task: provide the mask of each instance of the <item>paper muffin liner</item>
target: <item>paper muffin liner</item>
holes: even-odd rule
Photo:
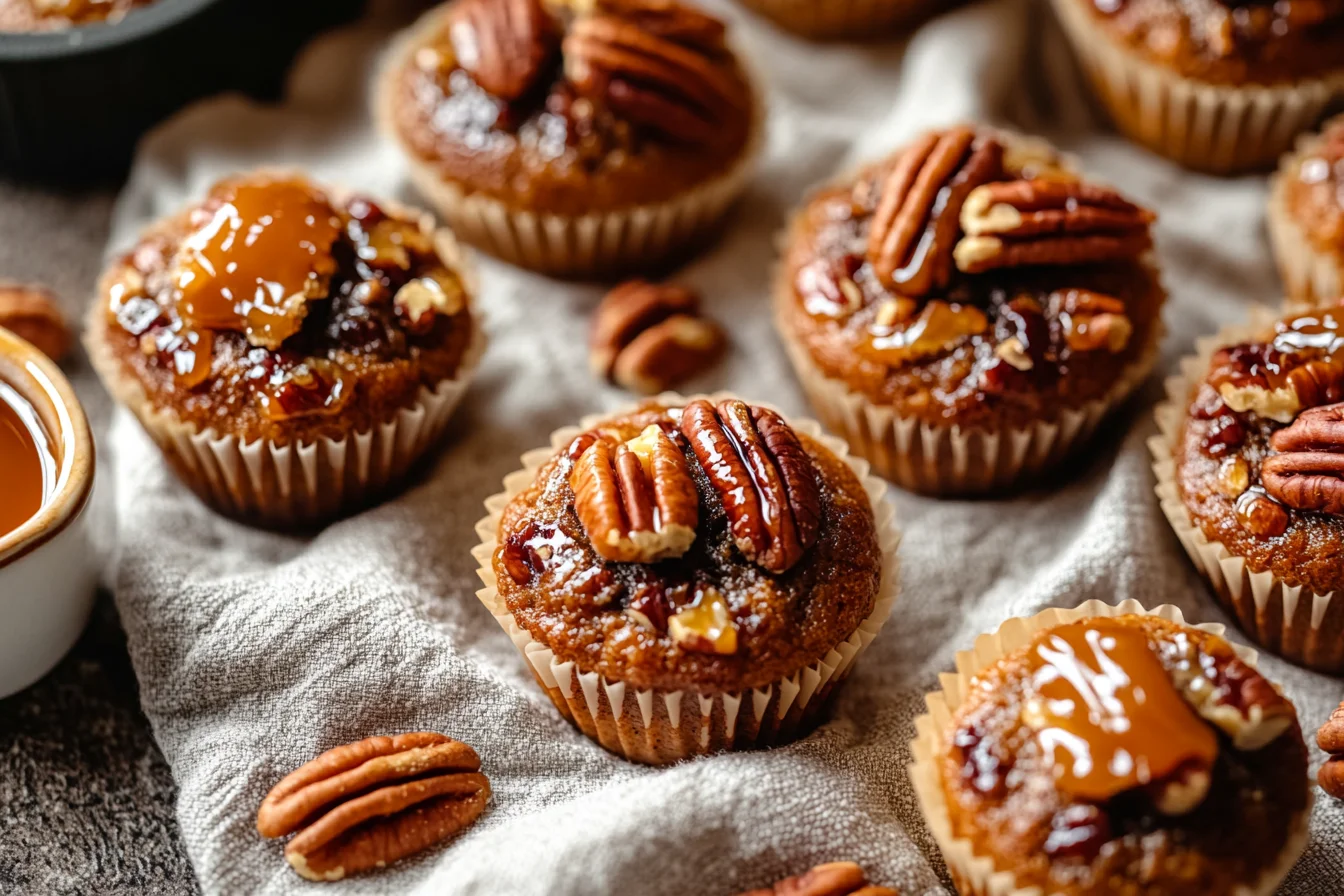
[[[917,23],[953,5],[953,0],[743,0],[743,4],[772,20],[785,29],[808,38],[819,39],[863,38]]]
[[[1332,103],[1344,96],[1344,69],[1284,85],[1255,85],[1233,86],[1206,83],[1186,78],[1152,63],[1111,36],[1086,8],[1088,0],[1051,0],[1093,90],[1118,127],[1126,136],[1185,166],[1214,173],[1227,174],[1272,167],[1300,133],[1313,129]]]
[[[398,74],[449,6],[433,9],[395,40],[383,63],[374,95],[374,116],[381,134],[403,150],[411,182],[463,241],[507,262],[551,276],[574,278],[601,278],[651,268],[688,250],[711,235],[749,183],[765,144],[765,99],[759,87],[760,81],[745,55],[735,50],[736,57],[753,91],[755,114],[747,144],[727,171],[666,201],[574,216],[528,210],[471,190],[468,185],[444,179],[432,164],[422,159],[402,140],[395,119]]]
[[[435,232],[436,251],[464,278],[474,332],[454,377],[421,388],[411,405],[390,411],[390,417],[365,432],[351,432],[338,439],[324,437],[309,443],[280,444],[267,438],[245,443],[239,437],[184,421],[175,412],[155,407],[138,379],[124,369],[106,339],[105,283],[88,315],[85,344],[93,367],[112,396],[134,414],[181,481],[209,506],[227,516],[267,528],[308,527],[328,522],[382,499],[436,443],[474,375],[487,342],[477,301],[475,272],[448,230]],[[414,214],[396,203],[382,203],[392,213]]]
[[[1301,310],[1336,303],[1344,296],[1344,245],[1335,253],[1318,251],[1309,241],[1304,229],[1298,224],[1287,203],[1287,184],[1300,162],[1310,155],[1318,136],[1313,134],[1300,137],[1294,152],[1285,156],[1278,172],[1272,177],[1267,224],[1274,256],[1283,281],[1287,297],[1286,306],[1291,310]]]
[[[1083,619],[1134,614],[1152,616],[1187,625],[1180,608],[1166,604],[1150,611],[1131,599],[1115,606],[1092,600],[1074,609],[1050,609],[1031,617],[1014,617],[1003,623],[995,633],[978,636],[972,649],[956,654],[956,672],[940,674],[940,690],[926,695],[928,713],[915,719],[917,738],[910,744],[914,762],[907,768],[925,819],[961,896],[1042,896],[1039,887],[1020,887],[1011,871],[997,869],[993,857],[976,854],[971,840],[955,837],[937,762],[947,747],[945,738],[956,710],[960,707],[975,675],[999,659],[1026,645],[1038,631]],[[1284,850],[1271,867],[1255,882],[1238,888],[1228,896],[1271,896],[1298,860],[1308,844],[1311,803],[1315,795],[1309,790],[1307,807],[1297,819]],[[1258,659],[1254,650],[1235,644],[1231,645],[1241,660],[1254,667]],[[1221,637],[1225,628],[1217,624],[1201,624],[1194,627]]]
[[[564,661],[517,623],[498,590],[493,560],[502,513],[510,501],[534,482],[539,468],[581,433],[622,412],[586,416],[580,424],[552,432],[550,447],[530,451],[522,457],[523,468],[504,479],[504,491],[485,500],[488,515],[475,525],[481,543],[472,551],[484,586],[476,594],[520,651],[541,687],[568,721],[607,750],[635,762],[659,765],[718,752],[750,749],[786,743],[811,730],[834,691],[851,672],[857,658],[873,642],[892,611],[899,589],[898,529],[893,505],[882,499],[888,486],[868,473],[868,463],[850,456],[843,442],[825,434],[815,420],[788,420],[798,430],[824,445],[852,468],[870,499],[884,569],[873,612],[820,659],[766,686],[729,693],[699,693],[693,690],[640,689],[580,669],[574,661]],[[668,392],[654,399],[674,408],[701,397],[716,401],[732,397],[729,393],[686,397]]]
[[[1192,391],[1206,377],[1212,356],[1219,348],[1253,339],[1275,320],[1269,312],[1259,308],[1248,325],[1227,327],[1217,335],[1197,341],[1197,353],[1182,360],[1179,374],[1166,380],[1167,399],[1154,410],[1160,433],[1149,440],[1160,507],[1192,561],[1212,586],[1221,604],[1236,618],[1241,629],[1260,646],[1295,663],[1330,674],[1344,673],[1344,596],[1314,593],[1311,589],[1285,581],[1270,571],[1254,571],[1244,558],[1233,553],[1224,543],[1209,539],[1186,508],[1177,485],[1175,456]]]

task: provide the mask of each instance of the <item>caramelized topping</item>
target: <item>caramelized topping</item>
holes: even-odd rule
[[[1172,777],[1189,765],[1209,769],[1216,758],[1218,746],[1214,733],[1185,702],[1141,630],[1114,620],[1098,619],[1057,627],[1033,652],[1034,681],[1039,697],[1023,709],[1043,748],[1055,758],[1058,786],[1078,799],[1101,803],[1123,792]]]
[[[966,337],[980,334],[988,330],[988,318],[981,309],[968,305],[953,304],[936,300],[925,305],[917,318],[907,327],[889,332],[881,332],[881,326],[863,348],[864,353],[882,362],[897,366],[935,355],[956,344]]]
[[[54,485],[56,464],[45,432],[32,406],[9,385],[0,381],[0,483],[0,538],[15,531],[39,511],[50,494]]]

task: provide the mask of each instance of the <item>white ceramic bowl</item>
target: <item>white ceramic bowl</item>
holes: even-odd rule
[[[56,488],[37,514],[14,531],[0,536],[0,698],[29,686],[56,665],[78,638],[90,614],[96,583],[97,566],[89,545],[85,514],[94,482],[95,450],[86,417],[70,385],[56,365],[32,345],[0,327],[0,378],[31,403],[45,426],[57,464]]]

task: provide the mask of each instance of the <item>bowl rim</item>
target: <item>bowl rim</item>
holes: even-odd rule
[[[91,493],[96,465],[96,448],[85,413],[69,381],[54,362],[33,345],[7,330],[0,328],[0,354],[6,364],[20,370],[26,382],[15,382],[11,376],[4,379],[32,403],[47,402],[60,427],[60,433],[49,433],[48,437],[62,444],[55,490],[35,515],[11,532],[0,536],[0,574],[7,567],[61,533],[85,509]]]
[[[0,32],[0,61],[12,62],[35,61],[81,56],[119,47],[160,31],[168,29],[216,4],[222,0],[158,0],[150,5],[129,11],[124,17],[113,22],[100,22],[46,31]]]

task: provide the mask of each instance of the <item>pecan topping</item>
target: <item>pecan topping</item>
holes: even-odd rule
[[[297,873],[310,880],[335,880],[394,862],[464,830],[482,813],[490,796],[490,785],[480,770],[479,756],[469,746],[436,733],[412,733],[388,737],[373,737],[327,751],[282,779],[263,800],[257,816],[257,831],[267,838],[296,834],[285,846],[285,857]]]
[[[1057,303],[1060,318],[1065,330],[1066,342],[1072,350],[1081,352],[1103,350],[1113,353],[1122,352],[1128,344],[1133,328],[1123,301],[1087,290],[1074,289],[1052,295],[1052,301]]]
[[[1333,404],[1307,410],[1301,413],[1293,424],[1275,433],[1270,443],[1277,453],[1265,458],[1262,467],[1262,481],[1267,492],[1285,505],[1301,511],[1315,511],[1344,517],[1344,404]]]
[[[607,437],[597,439],[578,459],[569,478],[575,495],[575,510],[595,550],[602,558],[615,562],[649,563],[683,555],[695,539],[698,518],[698,495],[680,447],[657,425],[648,426],[637,438],[623,444]]]
[[[1053,179],[1038,179],[990,183],[974,189],[960,210],[962,228],[966,234],[955,247],[955,261],[959,270],[973,274],[997,268],[1037,265],[1071,265],[1135,259],[1151,248],[1150,226],[1155,219],[1153,213],[1126,200],[1111,189],[1076,181]]]
[[[594,372],[630,390],[647,394],[656,394],[696,374],[716,359],[724,344],[723,332],[715,323],[699,316],[699,296],[688,288],[636,280],[622,284],[607,295],[595,313],[590,339],[590,363]]]
[[[792,428],[776,412],[735,400],[725,400],[716,407],[703,399],[688,404],[681,415],[681,432],[688,438],[704,472],[725,506],[734,543],[748,559],[770,572],[782,573],[790,569],[817,540],[820,523],[820,492],[812,462]]]
[[[1317,737],[1318,746],[1331,757],[1322,767],[1318,776],[1318,782],[1325,792],[1338,799],[1344,799],[1344,702],[1333,712],[1329,720],[1320,730]]]
[[[394,306],[410,331],[423,334],[432,329],[436,316],[451,316],[460,312],[465,306],[465,290],[459,278],[445,269],[436,276],[426,276],[409,281],[400,287],[393,298]]]
[[[814,867],[801,875],[783,880],[768,888],[749,891],[740,896],[898,896],[897,892],[889,888],[870,885],[860,866],[851,862],[835,862]]]
[[[976,132],[970,127],[962,127],[926,135],[906,150],[884,178],[880,201],[871,223],[867,252],[875,274],[882,283],[905,296],[921,296],[948,286],[953,270],[953,251],[960,232],[959,218],[962,206],[972,191],[1002,174],[1003,145],[990,138],[977,139]]]
[[[449,34],[457,62],[483,90],[505,101],[513,101],[522,97],[536,84],[559,46],[560,38],[556,25],[539,0],[460,0],[454,9]]]
[[[1268,343],[1252,343],[1222,348],[1213,356],[1208,382],[1216,388],[1227,406],[1238,413],[1250,412],[1262,417],[1282,423],[1291,423],[1302,409],[1344,401],[1344,364],[1334,360],[1309,358],[1295,352],[1285,352]]]
[[[667,629],[673,640],[683,649],[703,653],[730,655],[738,651],[737,626],[728,603],[721,593],[714,588],[698,588],[694,603],[680,610],[668,620]]]
[[[0,327],[9,330],[32,344],[50,358],[58,361],[69,351],[72,339],[70,329],[57,305],[55,295],[45,287],[0,283]],[[152,311],[157,316],[157,304]]]
[[[750,96],[720,44],[703,45],[694,38],[706,30],[703,25],[678,25],[672,15],[649,13],[650,7],[641,5],[644,12],[603,13],[578,18],[564,40],[565,73],[577,94],[604,106],[629,122],[672,141],[694,146],[712,145],[719,139],[725,119],[748,108]]]

